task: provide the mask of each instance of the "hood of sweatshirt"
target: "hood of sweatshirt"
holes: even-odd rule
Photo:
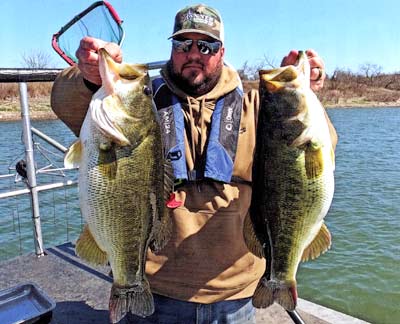
[[[207,138],[211,128],[211,119],[215,106],[217,100],[230,92],[241,84],[238,74],[234,69],[227,66],[223,67],[220,78],[214,88],[206,94],[196,97],[192,97],[179,88],[172,80],[165,65],[165,67],[162,69],[161,74],[170,90],[181,100],[185,123],[185,153],[188,170],[204,170],[205,157],[204,153],[206,149]]]

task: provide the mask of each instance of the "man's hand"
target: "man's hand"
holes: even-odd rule
[[[120,47],[115,43],[106,42],[102,40],[90,37],[84,37],[81,41],[78,49],[76,52],[76,56],[78,59],[78,66],[83,76],[83,78],[97,85],[101,85],[102,82],[99,71],[99,57],[97,53],[98,49],[105,48],[114,60],[119,63],[122,61],[122,52]]]
[[[309,60],[311,70],[310,73],[310,85],[312,90],[315,91],[322,89],[326,76],[325,72],[324,63],[321,57],[314,50],[310,49],[305,51]],[[296,63],[298,55],[298,51],[292,49],[288,55],[284,57],[282,61],[281,66],[292,65]]]

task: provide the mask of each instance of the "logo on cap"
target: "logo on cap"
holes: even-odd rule
[[[214,26],[214,21],[216,20],[212,17],[208,15],[198,13],[194,12],[190,9],[187,13],[183,18],[183,21],[191,21],[195,23],[200,23],[205,24],[209,26]]]

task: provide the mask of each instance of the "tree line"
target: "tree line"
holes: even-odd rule
[[[317,94],[323,104],[328,104],[337,105],[356,102],[363,103],[373,102],[386,103],[400,102],[400,72],[388,73],[383,73],[381,65],[370,63],[365,63],[360,65],[357,73],[348,69],[337,68],[331,75],[327,75],[326,81],[324,87]],[[264,59],[255,64],[251,64],[247,61],[237,70],[243,82],[244,90],[246,91],[251,88],[258,88],[258,70],[272,68],[280,65],[264,56]],[[51,56],[45,52],[32,50],[33,51],[21,55],[23,67],[30,68],[49,68],[51,65]],[[50,94],[52,83],[28,84],[29,91],[31,96],[45,96]],[[17,86],[13,84],[0,84],[0,100],[4,100],[17,96],[18,92]]]
[[[370,63],[365,63],[360,65],[357,73],[348,69],[337,68],[331,75],[327,75],[324,87],[317,94],[322,103],[326,105],[352,104],[351,105],[374,103],[398,103],[400,106],[400,72],[388,73],[383,73],[381,65]],[[261,69],[268,69],[278,66],[266,58],[264,61],[254,64],[250,64],[246,61],[238,71],[243,83],[245,92],[251,88],[258,88],[258,71]]]

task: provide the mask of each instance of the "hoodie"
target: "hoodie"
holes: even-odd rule
[[[207,180],[186,183],[175,191],[176,199],[182,202],[181,206],[170,211],[174,223],[172,238],[164,249],[156,254],[149,251],[146,271],[153,292],[181,300],[206,303],[243,298],[252,296],[257,284],[265,269],[264,261],[249,252],[243,238],[243,224],[248,213],[251,200],[251,188],[250,184],[234,183],[226,184]],[[211,126],[211,119],[217,100],[230,92],[241,84],[236,71],[224,65],[220,79],[214,88],[207,94],[197,97],[190,96],[177,87],[171,79],[166,68],[160,72],[169,88],[181,101],[185,124],[185,155],[188,170],[203,170],[208,138]],[[258,105],[258,92],[252,91],[244,96],[237,150],[234,165],[233,175],[251,182],[252,159],[255,142],[255,130]]]

